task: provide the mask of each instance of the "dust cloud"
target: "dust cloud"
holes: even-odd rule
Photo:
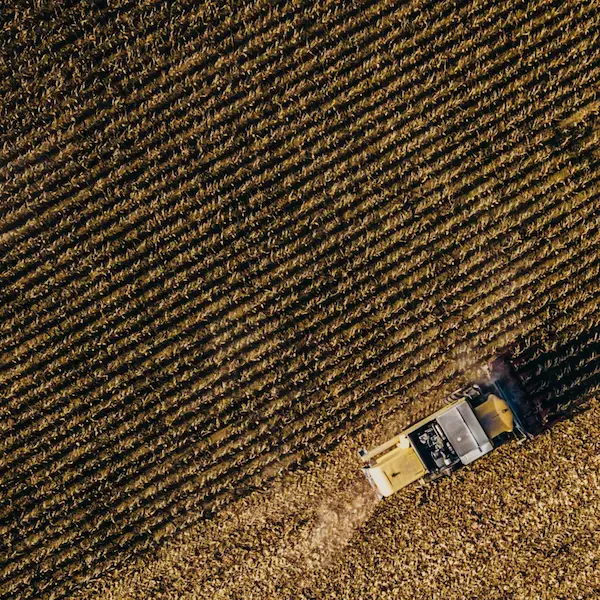
[[[317,510],[317,521],[309,540],[306,558],[309,568],[324,567],[343,550],[345,546],[350,540],[353,534],[361,525],[365,523],[373,512],[379,499],[366,481],[362,479],[357,479],[346,488],[340,495],[323,502]]]

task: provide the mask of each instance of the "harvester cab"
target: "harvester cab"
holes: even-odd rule
[[[461,388],[446,398],[445,407],[408,428],[385,443],[369,451],[363,450],[359,452],[361,459],[365,465],[362,469],[367,478],[380,497],[388,496],[417,480],[430,481],[471,463],[489,452],[495,447],[511,439],[525,440],[539,433],[542,428],[540,414],[527,394],[507,354],[491,360],[482,370],[483,374],[480,379]]]

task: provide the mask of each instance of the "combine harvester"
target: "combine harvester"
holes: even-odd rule
[[[542,431],[542,419],[539,411],[527,394],[508,356],[501,355],[488,363],[483,369],[482,377],[477,381],[461,388],[446,398],[447,406],[405,430],[385,443],[368,452],[362,449],[359,453],[366,466],[362,469],[369,481],[380,497],[386,497],[418,480],[424,483],[452,473],[456,469],[469,464],[488,453],[495,447],[514,438],[522,441],[532,437]]]

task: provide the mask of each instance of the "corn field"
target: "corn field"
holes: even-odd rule
[[[0,599],[89,597],[156,598],[168,593],[152,587],[107,593],[123,569],[143,568],[191,531],[228,545],[226,517],[286,478],[309,472],[326,485],[315,464],[328,464],[341,480],[357,467],[354,439],[375,444],[386,425],[424,414],[469,368],[507,346],[516,347],[526,378],[555,413],[593,396],[597,389],[600,273],[600,6],[595,2],[413,0],[180,2],[108,0],[6,2],[0,16]],[[257,582],[228,591],[201,556],[209,549],[193,547],[204,574],[195,574],[196,592],[165,597],[283,598],[297,587],[276,590]],[[303,597],[371,597],[347,562],[327,590],[322,581],[306,586]],[[418,529],[426,514],[391,503],[373,517],[374,532],[402,519]],[[478,465],[476,478],[490,488],[511,452],[503,450],[489,474]],[[417,579],[389,597],[452,598],[417,589]],[[448,480],[433,494],[441,506],[456,492]],[[418,557],[435,538],[435,530],[425,528]],[[353,537],[348,552],[355,562],[365,547]],[[538,452],[529,447],[519,455],[533,464]],[[434,570],[431,564],[406,563],[404,569]],[[566,434],[556,433],[558,447],[568,446]],[[469,597],[484,597],[478,582]],[[519,562],[502,559],[509,572]]]

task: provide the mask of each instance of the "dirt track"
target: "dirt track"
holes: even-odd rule
[[[320,580],[302,561],[321,565],[323,553],[333,561],[340,543],[360,554],[359,529],[366,538],[400,505],[372,506],[355,477],[357,447],[376,443],[435,406],[475,364],[511,343],[550,412],[575,405],[597,389],[600,257],[599,116],[600,7],[597,2],[494,1],[239,2],[69,2],[7,3],[0,11],[0,598],[67,597],[104,590],[104,579],[140,568],[136,590],[155,585],[145,566],[163,548],[165,569],[192,569],[186,577],[166,577],[164,594],[179,597],[173,586],[197,584],[191,595],[218,587],[222,596],[267,592],[245,576],[243,593],[220,580],[229,569],[253,569],[247,558],[282,564],[281,597],[331,581],[332,587],[315,594],[361,593],[348,578],[355,559]],[[228,536],[248,497],[295,469],[296,491],[271,495],[264,524],[242,520],[249,547],[232,553]],[[187,566],[182,553],[187,543],[206,571]],[[432,507],[440,507],[456,483],[443,484]],[[419,519],[435,508],[417,507],[405,517]],[[433,544],[434,531],[423,529],[423,544]],[[348,529],[338,513],[355,515]],[[491,477],[477,466],[472,477]]]

